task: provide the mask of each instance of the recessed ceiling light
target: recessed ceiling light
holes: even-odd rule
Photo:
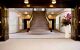
[[[34,11],[37,11],[36,7],[35,9],[34,7]]]
[[[52,4],[55,4],[56,2],[56,0],[52,0]]]
[[[55,4],[57,2],[52,2],[52,4]]]
[[[23,3],[28,4],[30,2],[25,2]]]
[[[30,2],[27,0],[25,0],[24,3],[27,4]]]
[[[44,7],[43,9],[42,7],[42,11],[45,11]]]

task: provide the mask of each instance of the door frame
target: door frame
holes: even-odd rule
[[[72,11],[73,13],[72,13],[74,16],[72,17],[72,24],[71,24],[71,39],[76,40],[78,38],[78,32],[77,29],[78,29],[78,17],[77,14],[79,13],[77,11],[78,10],[78,7],[77,6],[75,8],[74,7]],[[9,25],[8,25],[8,16],[6,16],[4,15],[4,17],[2,16],[2,21],[4,20],[4,22],[2,24],[4,24],[4,22],[5,22],[5,24],[6,26],[5,26],[6,28],[1,30],[3,30],[3,32],[1,32],[3,34],[3,38],[4,40],[8,40],[9,39],[9,28],[8,28]],[[5,10],[5,6],[4,9],[3,8],[4,12],[9,10]],[[6,18],[7,20],[4,20]],[[7,21],[6,23],[5,21]],[[6,31],[8,32],[6,33]],[[75,24],[76,24],[76,27]],[[4,27],[4,26],[1,26]],[[7,12],[8,13],[8,12]],[[74,14],[75,14],[75,15]]]

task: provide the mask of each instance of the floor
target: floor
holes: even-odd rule
[[[52,32],[51,33],[48,29],[47,31],[41,30],[37,30],[39,29],[35,30],[35,28],[33,31],[29,31],[29,32],[24,31],[16,33],[9,34],[9,37],[12,38],[65,38],[65,34],[64,33],[60,33],[60,32],[52,30],[54,31]]]
[[[80,41],[76,41],[69,39],[9,39],[9,40],[2,42],[0,42],[0,50],[80,50]]]

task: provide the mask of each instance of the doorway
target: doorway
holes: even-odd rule
[[[65,28],[64,29],[65,25],[64,26],[65,23],[64,22],[66,22],[61,20],[66,19],[69,17],[71,21],[72,17],[71,19],[72,13],[71,8],[46,8],[45,7],[46,11],[41,10],[44,8],[38,8],[40,9],[36,8],[38,9],[28,8],[11,8],[9,9],[10,13],[9,11],[10,14],[8,14],[11,15],[11,14],[14,15],[15,15],[15,17],[13,16],[13,18],[12,17],[12,16],[9,16],[9,20],[10,18],[9,23],[10,25],[9,26],[9,28],[13,29],[12,31],[11,29],[10,38],[65,38]],[[24,13],[26,12],[27,15],[31,15],[32,19],[30,25],[30,29],[28,33],[26,30],[27,28],[26,19],[22,19],[26,17],[23,17],[26,15]],[[70,33],[66,35],[66,36],[70,36],[71,38],[70,34],[71,36],[70,32],[71,34],[71,23],[68,23],[70,24],[66,24],[68,25],[66,29],[68,29],[68,31],[66,31]],[[50,22],[51,20],[52,19],[52,32],[50,32],[49,27],[49,23],[51,27],[51,23]],[[16,18],[14,24],[11,24],[10,23],[12,23],[11,20],[12,19],[13,19],[14,18]],[[46,17],[51,18],[51,19],[46,20],[48,19]],[[62,23],[63,21],[63,26],[62,27]],[[70,22],[69,20],[68,22]],[[36,11],[33,11],[34,10]],[[10,33],[10,30],[9,31]],[[33,37],[30,37],[31,36]]]

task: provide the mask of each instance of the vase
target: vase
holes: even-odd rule
[[[71,38],[71,25],[69,25],[71,24],[67,25],[64,27],[65,31],[65,38]]]

